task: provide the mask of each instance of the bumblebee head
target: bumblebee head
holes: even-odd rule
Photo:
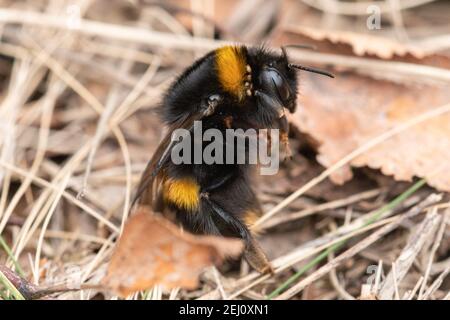
[[[262,105],[269,107],[269,105],[276,109],[281,115],[283,108],[287,108],[290,112],[294,112],[296,107],[297,87],[297,71],[302,70],[316,73],[332,77],[334,76],[324,71],[294,64],[290,62],[287,54],[286,47],[281,47],[281,54],[272,53],[262,49],[257,49],[253,54],[255,62],[255,67],[257,75],[257,80],[255,84],[255,89],[254,93]],[[249,58],[251,60],[252,53]]]
[[[216,68],[219,82],[223,90],[235,98],[240,103],[245,104],[246,101],[256,99],[261,108],[270,108],[275,109],[277,113],[281,114],[285,107],[291,112],[295,111],[297,91],[297,70],[303,70],[318,73],[332,77],[332,75],[326,72],[294,64],[290,62],[286,51],[286,47],[281,47],[281,53],[277,53],[269,50],[263,47],[226,46],[216,50]]]
[[[296,104],[297,88],[297,76],[295,70],[290,68],[287,56],[283,56],[279,57],[274,57],[266,62],[258,66],[257,78],[254,85],[254,94],[257,99],[264,106],[269,107],[269,105],[275,108],[280,114],[286,107],[290,112],[294,112]]]

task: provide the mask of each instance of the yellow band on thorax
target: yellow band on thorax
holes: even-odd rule
[[[245,89],[244,85],[246,72],[246,56],[244,47],[234,46],[226,46],[216,50],[216,66],[219,81],[223,89],[241,100],[245,97]]]

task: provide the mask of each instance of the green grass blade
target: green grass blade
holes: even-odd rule
[[[325,250],[304,266],[273,291],[265,298],[269,299],[273,299],[284,291],[299,278],[305,273],[317,265],[330,255],[329,254],[334,252],[340,248],[345,244],[347,240],[343,240],[337,243],[336,243]],[[381,218],[385,212],[393,209],[399,205],[412,195],[427,183],[425,180],[421,179],[401,194],[395,198],[387,204],[376,211],[374,213],[358,230],[363,228],[375,222]]]
[[[11,250],[2,236],[0,234],[0,244],[3,248],[6,253],[13,263],[17,272],[18,272],[20,276],[24,277],[24,272],[20,265],[14,257],[14,256]]]
[[[17,300],[25,300],[25,298],[23,296],[17,289],[1,271],[0,272],[0,281],[4,286],[7,290],[9,290],[13,297]]]
[[[1,289],[0,290],[0,299],[3,300],[10,300],[9,296],[7,294],[7,290],[4,290],[3,288]]]

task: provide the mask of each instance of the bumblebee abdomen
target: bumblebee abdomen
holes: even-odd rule
[[[164,182],[163,191],[163,197],[164,201],[176,207],[189,213],[197,211],[199,204],[199,198],[200,188],[196,181],[192,178],[186,177],[184,178],[175,178],[169,179]]]

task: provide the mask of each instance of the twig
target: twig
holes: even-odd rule
[[[114,232],[118,233],[120,229],[111,222],[109,220],[105,220],[102,215],[84,203],[79,200],[68,192],[64,191],[62,196],[64,197],[93,217],[97,220],[101,221],[103,223]],[[58,187],[47,181],[30,173],[25,170],[0,160],[0,167],[3,167],[21,176],[25,177],[29,177],[38,185],[57,191]]]
[[[297,284],[278,296],[276,299],[279,300],[287,299],[293,296],[302,290],[308,285],[321,277],[332,269],[335,268],[347,259],[353,256],[378,240],[383,236],[395,229],[406,220],[420,213],[428,205],[436,200],[434,196],[430,196],[425,200],[407,212],[407,213],[395,218],[392,222],[379,229],[361,241],[357,244],[340,255],[301,281]]]
[[[50,28],[55,28],[73,32],[115,39],[128,42],[133,42],[146,44],[161,47],[188,49],[196,48],[209,50],[221,44],[218,43],[229,43],[201,38],[193,38],[189,36],[177,35],[149,30],[142,28],[104,23],[91,20],[83,19],[79,19],[76,28],[67,23],[67,18],[50,14],[33,11],[27,11],[1,8],[0,11],[0,23],[15,23],[31,25]]]
[[[154,46],[183,49],[188,50],[211,50],[220,46],[234,44],[233,42],[201,38],[193,38],[188,36],[178,35],[154,31],[136,27],[127,26],[123,26],[81,19],[77,28],[70,27],[65,18],[53,15],[31,11],[23,11],[11,9],[0,9],[0,22],[26,24],[44,27],[56,28],[74,32],[124,41],[140,43]],[[402,74],[418,81],[425,79],[432,79],[446,82],[450,82],[450,71],[445,69],[409,63],[388,61],[379,61],[375,59],[348,57],[339,55],[316,53],[305,51],[293,50],[291,56],[296,60],[312,63],[328,64],[335,65],[342,67],[352,68],[362,71],[374,72],[381,77],[386,74],[395,75]]]
[[[407,298],[405,299],[409,300],[412,300],[419,289],[425,277],[421,276],[414,287],[409,293]]]
[[[346,300],[355,300],[355,298],[345,290],[345,288],[341,285],[337,275],[336,268],[334,268],[330,270],[329,275],[330,281],[333,286],[338,293],[340,297]],[[329,261],[331,261],[334,257],[334,253],[330,253],[329,257]]]
[[[442,284],[444,280],[450,272],[450,266],[445,269],[444,272],[441,273],[427,290],[421,299],[421,300],[425,300],[429,298],[440,286]]]
[[[218,289],[220,293],[223,300],[227,300],[228,299],[223,287],[222,282],[221,282],[219,273],[217,270],[215,266],[212,267],[212,272]]]
[[[424,279],[420,288],[418,299],[420,300],[423,296],[424,291],[427,284],[431,269],[434,259],[435,254],[443,238],[445,231],[450,219],[450,209],[448,209],[442,220],[441,225],[437,233],[435,240],[431,249],[427,266],[424,277]]]
[[[397,267],[395,276],[392,271],[388,274],[379,294],[380,299],[387,300],[391,300],[395,292],[395,284],[400,283],[407,273],[425,242],[434,232],[441,218],[437,213],[437,209],[431,209],[419,226],[411,236],[407,244],[395,262],[396,267]]]
[[[12,290],[14,295],[16,299],[27,299],[32,291],[34,291],[36,287],[24,279],[8,268],[3,265],[0,265],[0,276],[3,280],[7,280],[8,289]]]
[[[431,80],[445,85],[450,82],[450,71],[446,69],[411,63],[402,62],[386,61],[376,59],[321,53],[311,52],[306,50],[292,49],[289,55],[291,59],[304,63],[332,65],[341,68],[355,70],[361,74],[374,75],[378,78],[391,80],[401,78],[403,83],[430,83]]]
[[[376,274],[375,283],[373,288],[372,291],[373,294],[377,295],[379,289],[383,274],[383,264],[382,260],[379,260],[379,261]]]
[[[365,191],[351,196],[346,198],[332,201],[321,204],[301,210],[297,212],[287,214],[270,220],[262,225],[262,229],[268,229],[280,224],[288,222],[295,220],[323,211],[337,208],[342,207],[364,200],[372,198],[380,194],[381,190],[379,189],[375,189],[373,190]]]
[[[34,285],[27,280],[19,276],[7,267],[0,265],[0,274],[3,274],[6,278],[11,284],[13,288],[17,290],[15,294],[16,297],[20,298],[21,295],[23,299],[29,300],[38,299],[51,294],[63,292],[75,291],[91,289],[103,289],[103,286],[95,284],[83,284],[78,287],[70,288],[66,285],[58,285],[45,287],[41,287]]]
[[[395,296],[395,300],[400,300],[400,296],[398,287],[398,283],[396,267],[395,261],[394,263],[393,261],[391,270],[393,279],[393,284]]]

